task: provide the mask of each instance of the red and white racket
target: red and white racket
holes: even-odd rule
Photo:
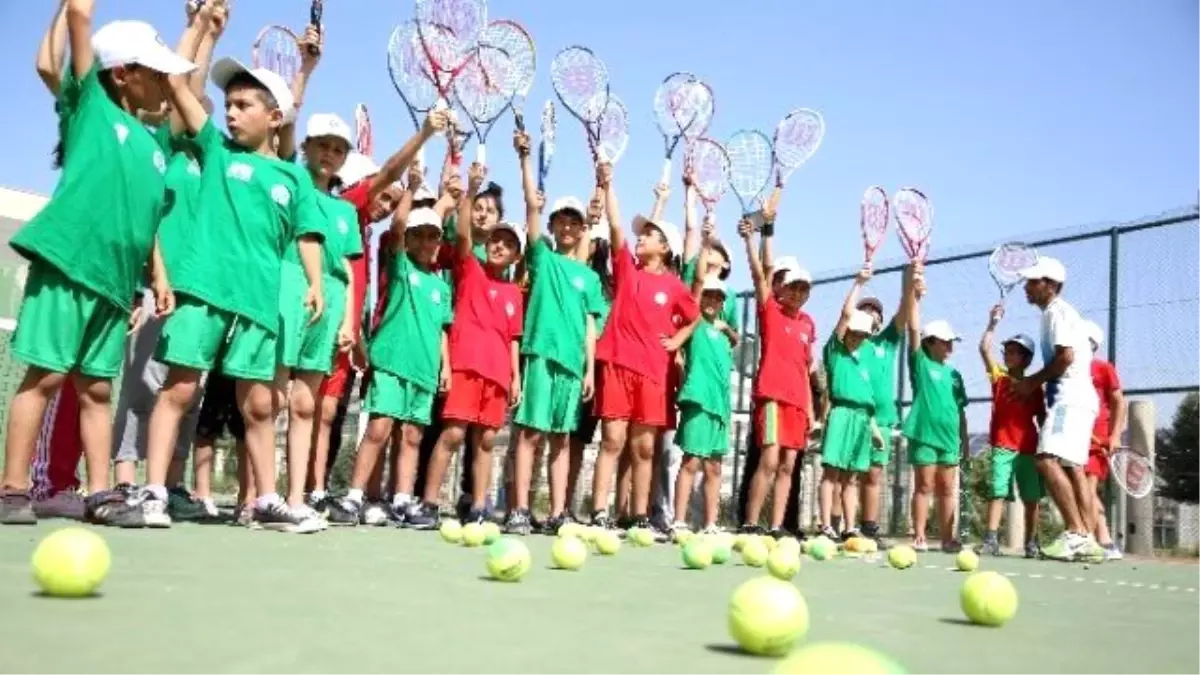
[[[373,156],[373,137],[371,121],[367,107],[364,103],[360,103],[355,106],[355,120],[356,124],[355,145],[355,149],[361,154],[369,158]]]
[[[693,185],[705,209],[706,219],[711,218],[716,206],[730,185],[731,163],[729,155],[721,144],[711,138],[699,138],[689,147],[685,166],[692,172]]]
[[[1141,499],[1151,494],[1155,487],[1157,479],[1154,466],[1147,457],[1128,448],[1122,447],[1109,454],[1108,459],[1111,475],[1120,488],[1127,494],[1136,499]],[[1093,437],[1093,442],[1097,442],[1097,438]]]
[[[825,131],[825,123],[819,112],[810,109],[802,108],[791,112],[777,125],[773,142],[776,186],[782,188],[791,174],[813,156],[821,144]]]
[[[864,243],[865,263],[871,263],[877,250],[884,242],[890,218],[890,207],[888,197],[885,190],[878,186],[872,186],[864,192],[860,205],[860,226]]]
[[[470,64],[477,54],[481,35],[487,24],[487,6],[483,0],[415,0],[415,20],[419,43],[426,58],[430,78],[440,98],[434,107],[449,108],[454,81]],[[455,143],[451,143],[452,162],[457,163],[459,159]]]
[[[501,49],[511,60],[511,75],[515,88],[511,104],[517,129],[524,131],[524,107],[526,99],[533,85],[536,72],[536,49],[532,37],[521,25],[513,21],[505,19],[489,22],[481,37],[481,44]]]
[[[928,256],[931,236],[933,211],[931,203],[923,192],[915,188],[905,187],[897,191],[892,200],[900,243],[911,261],[924,261]]]
[[[559,51],[551,63],[551,80],[558,99],[568,111],[581,122],[588,133],[598,124],[607,110],[610,93],[607,67],[590,49],[580,46],[571,46]]]
[[[994,250],[989,259],[989,271],[1000,291],[1000,300],[1002,304],[1008,293],[1023,281],[1020,271],[1036,264],[1039,256],[1035,248],[1019,242],[1009,242],[1001,245]]]
[[[478,141],[477,146],[476,162],[486,167],[486,138],[496,121],[509,107],[519,84],[516,80],[512,60],[502,49],[486,45],[480,45],[475,56],[455,81],[455,91],[459,102],[471,123]]]
[[[298,37],[292,30],[284,26],[272,24],[265,27],[259,32],[252,46],[252,62],[254,68],[265,68],[279,75],[290,85],[299,71],[301,64],[301,57]]]
[[[430,73],[430,67],[421,46],[416,21],[406,21],[395,28],[390,36],[388,50],[388,71],[395,89],[402,100],[410,116],[415,131],[419,132],[422,126],[421,118],[432,109],[440,97]],[[418,152],[414,162],[425,167],[424,151],[423,147]]]
[[[660,183],[668,184],[673,155],[681,140],[687,139],[689,143],[700,137],[707,131],[715,112],[715,101],[710,87],[691,73],[679,72],[667,76],[656,91],[653,104],[656,122],[664,140],[665,158]]]

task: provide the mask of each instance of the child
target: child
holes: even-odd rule
[[[959,337],[954,333],[949,323],[943,320],[932,321],[921,330],[919,301],[924,292],[923,272],[918,264],[914,272],[913,292],[908,325],[910,349],[910,380],[914,395],[913,404],[901,428],[908,444],[908,460],[914,471],[914,487],[911,505],[914,531],[914,549],[927,552],[926,529],[931,492],[936,494],[936,509],[943,553],[955,553],[963,549],[954,534],[955,492],[958,480],[957,467],[964,457],[968,457],[965,408],[967,403],[965,389],[960,373],[947,362]]]
[[[1035,457],[1038,441],[1038,428],[1043,425],[1046,413],[1043,398],[1039,395],[1017,397],[1011,390],[1011,383],[1022,379],[1034,356],[1034,341],[1023,333],[1014,335],[1001,343],[1004,367],[995,362],[992,353],[994,331],[1004,313],[1003,305],[995,305],[990,312],[988,326],[981,338],[979,349],[992,390],[992,409],[989,437],[991,452],[990,500],[987,515],[987,530],[978,552],[988,555],[1001,555],[998,532],[1005,502],[1013,499],[1014,480],[1024,506],[1025,558],[1038,558],[1037,530],[1039,505],[1046,493],[1042,477],[1038,470]]]
[[[121,496],[108,491],[108,464],[112,435],[111,380],[119,373],[133,299],[154,242],[154,235],[163,206],[166,159],[162,146],[135,116],[138,110],[162,110],[167,99],[162,76],[187,73],[195,67],[190,61],[171,52],[149,23],[117,20],[92,33],[93,0],[69,0],[65,8],[72,61],[64,76],[58,102],[64,157],[62,177],[48,205],[14,235],[10,243],[31,265],[11,349],[16,356],[31,365],[9,407],[4,476],[0,484],[0,524],[36,523],[28,493],[28,476],[38,428],[48,401],[70,375],[80,392],[81,419],[89,483],[89,518],[106,523],[119,516]],[[158,264],[151,271],[166,289],[165,273]],[[167,309],[166,292],[159,309]]]
[[[508,271],[519,259],[522,248],[521,232],[516,226],[502,222],[488,229],[485,263],[481,264],[473,250],[471,207],[477,204],[484,171],[481,165],[473,164],[470,169],[467,199],[462,201],[456,223],[458,230],[454,265],[455,293],[454,321],[450,331],[449,346],[451,381],[443,411],[445,426],[429,464],[421,511],[408,519],[408,524],[415,529],[433,529],[439,524],[438,497],[450,459],[469,432],[474,436],[475,451],[469,461],[472,475],[471,506],[465,522],[482,523],[486,517],[486,496],[491,484],[492,452],[496,434],[505,422],[508,410],[520,400],[519,356],[523,317],[523,299],[519,287],[506,279]]]
[[[602,422],[602,449],[594,470],[592,525],[608,527],[610,523],[607,509],[616,463],[628,440],[632,479],[631,512],[635,526],[650,528],[648,513],[656,442],[668,423],[668,377],[672,356],[688,337],[678,326],[691,326],[700,314],[696,300],[672,270],[671,260],[683,252],[682,236],[674,225],[637,216],[632,223],[638,240],[631,252],[620,224],[619,207],[612,179],[612,165],[604,161],[597,166],[597,185],[604,191],[613,255],[614,301],[604,333],[597,344],[597,360],[602,362],[597,409]]]
[[[1123,554],[1114,541],[1108,527],[1103,501],[1098,495],[1099,485],[1108,479],[1109,471],[1108,457],[1121,443],[1126,413],[1123,393],[1119,377],[1114,365],[1098,356],[1099,348],[1103,343],[1104,333],[1095,322],[1084,320],[1084,331],[1088,336],[1093,353],[1091,364],[1091,377],[1099,400],[1100,408],[1094,425],[1087,463],[1084,470],[1088,486],[1085,497],[1091,497],[1093,504],[1094,532],[1097,542],[1104,550],[1105,560],[1112,561],[1123,559]]]
[[[757,468],[750,478],[743,532],[758,533],[760,513],[771,487],[775,495],[770,522],[770,531],[773,536],[781,536],[787,499],[796,465],[807,444],[809,430],[814,419],[810,379],[815,323],[801,308],[809,298],[812,282],[811,275],[794,263],[772,270],[772,278],[768,278],[758,254],[752,223],[743,219],[738,232],[744,239],[758,306],[761,340],[760,360],[754,394],[754,433],[762,448]],[[772,293],[771,285],[777,275],[781,276],[777,293]]]
[[[519,131],[513,140],[519,156],[526,209],[526,267],[530,281],[521,354],[525,361],[520,402],[513,417],[518,429],[513,470],[513,490],[509,492],[515,506],[508,514],[504,530],[521,536],[532,531],[529,497],[535,455],[545,440],[549,440],[551,508],[546,528],[556,530],[566,520],[566,497],[570,458],[568,437],[578,423],[580,407],[593,398],[596,321],[604,307],[599,276],[589,267],[572,256],[578,244],[587,232],[582,204],[574,197],[559,198],[550,209],[548,225],[555,244],[553,250],[542,233],[539,198],[530,157],[530,139]]]
[[[686,521],[690,499],[697,472],[702,470],[704,495],[703,532],[715,532],[720,499],[722,461],[728,449],[731,414],[729,375],[733,368],[733,350],[739,335],[723,318],[728,294],[724,282],[708,268],[714,241],[711,235],[705,241],[694,275],[692,287],[700,306],[700,323],[692,332],[686,348],[686,370],[679,394],[680,420],[676,441],[684,454],[675,482],[674,524],[671,529],[675,537],[688,529]]]

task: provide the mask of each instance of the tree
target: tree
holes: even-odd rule
[[[1160,496],[1175,501],[1195,504],[1200,502],[1200,440],[1197,435],[1200,422],[1200,395],[1192,392],[1184,398],[1177,410],[1171,428],[1159,430],[1156,436],[1156,470],[1160,485],[1158,492]]]

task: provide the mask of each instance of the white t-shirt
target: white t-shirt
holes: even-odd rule
[[[1092,351],[1081,315],[1063,297],[1056,297],[1043,311],[1041,325],[1041,347],[1044,367],[1054,360],[1057,347],[1068,347],[1073,349],[1073,362],[1060,377],[1047,383],[1046,392],[1048,406],[1053,406],[1056,401],[1076,403],[1098,408],[1098,399],[1090,376]]]

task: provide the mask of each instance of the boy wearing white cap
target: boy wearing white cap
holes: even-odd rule
[[[1042,309],[1041,340],[1043,368],[1012,386],[1017,396],[1035,395],[1044,384],[1047,406],[1047,424],[1043,427],[1037,452],[1038,464],[1050,493],[1064,519],[1065,530],[1061,536],[1044,549],[1043,554],[1049,558],[1067,561],[1084,558],[1104,560],[1104,553],[1092,536],[1090,501],[1085,496],[1089,488],[1084,471],[1099,403],[1090,375],[1091,349],[1081,316],[1061,295],[1066,276],[1065,267],[1056,259],[1043,256],[1032,266],[1019,272],[1025,280],[1025,293],[1028,301]]]
[[[31,263],[12,347],[14,354],[31,365],[10,405],[4,476],[0,484],[0,523],[25,524],[36,522],[28,495],[29,471],[39,425],[50,398],[71,373],[80,395],[90,493],[107,495],[112,428],[111,381],[120,371],[133,299],[142,279],[164,205],[166,158],[163,145],[138,121],[138,111],[162,111],[171,92],[164,85],[163,76],[190,73],[194,64],[170,51],[151,25],[135,21],[116,21],[92,34],[93,0],[69,0],[65,11],[72,59],[59,89],[58,109],[65,153],[62,176],[48,205],[14,235],[10,245]],[[151,268],[159,290],[158,310],[169,311],[171,298],[160,257]],[[117,514],[120,497],[89,507],[91,518],[103,522]]]
[[[903,423],[902,432],[908,444],[908,459],[914,470],[914,487],[911,505],[914,531],[914,548],[920,551],[928,550],[926,534],[930,496],[936,494],[936,509],[943,552],[954,553],[963,548],[954,536],[955,500],[959,464],[967,455],[966,412],[967,398],[961,374],[948,361],[959,338],[946,320],[935,320],[920,328],[920,299],[924,292],[923,276],[914,279],[914,297],[911,303],[908,327],[910,376],[913,393],[913,403]]]
[[[1121,443],[1126,413],[1122,387],[1115,366],[1097,355],[1104,340],[1104,334],[1099,325],[1090,320],[1084,322],[1084,329],[1088,336],[1093,353],[1091,364],[1091,377],[1100,405],[1093,431],[1087,464],[1084,471],[1089,487],[1084,496],[1092,500],[1091,511],[1094,515],[1094,533],[1098,543],[1104,550],[1106,560],[1119,560],[1124,556],[1114,541],[1108,528],[1103,501],[1098,494],[1100,484],[1107,480],[1109,475],[1108,457]]]
[[[1014,484],[1024,506],[1025,558],[1036,558],[1039,554],[1037,535],[1040,503],[1046,493],[1042,477],[1037,467],[1035,455],[1038,443],[1038,429],[1044,422],[1046,414],[1043,397],[1038,392],[1021,398],[1012,394],[1011,384],[1025,377],[1025,372],[1031,364],[1035,351],[1034,340],[1023,334],[1012,335],[1002,343],[1003,366],[995,362],[992,353],[994,331],[1004,313],[1003,305],[995,305],[990,312],[988,326],[980,340],[979,349],[992,390],[992,409],[989,433],[991,452],[990,500],[987,515],[987,527],[979,552],[989,555],[1001,555],[998,532],[1005,502],[1014,499]]]

